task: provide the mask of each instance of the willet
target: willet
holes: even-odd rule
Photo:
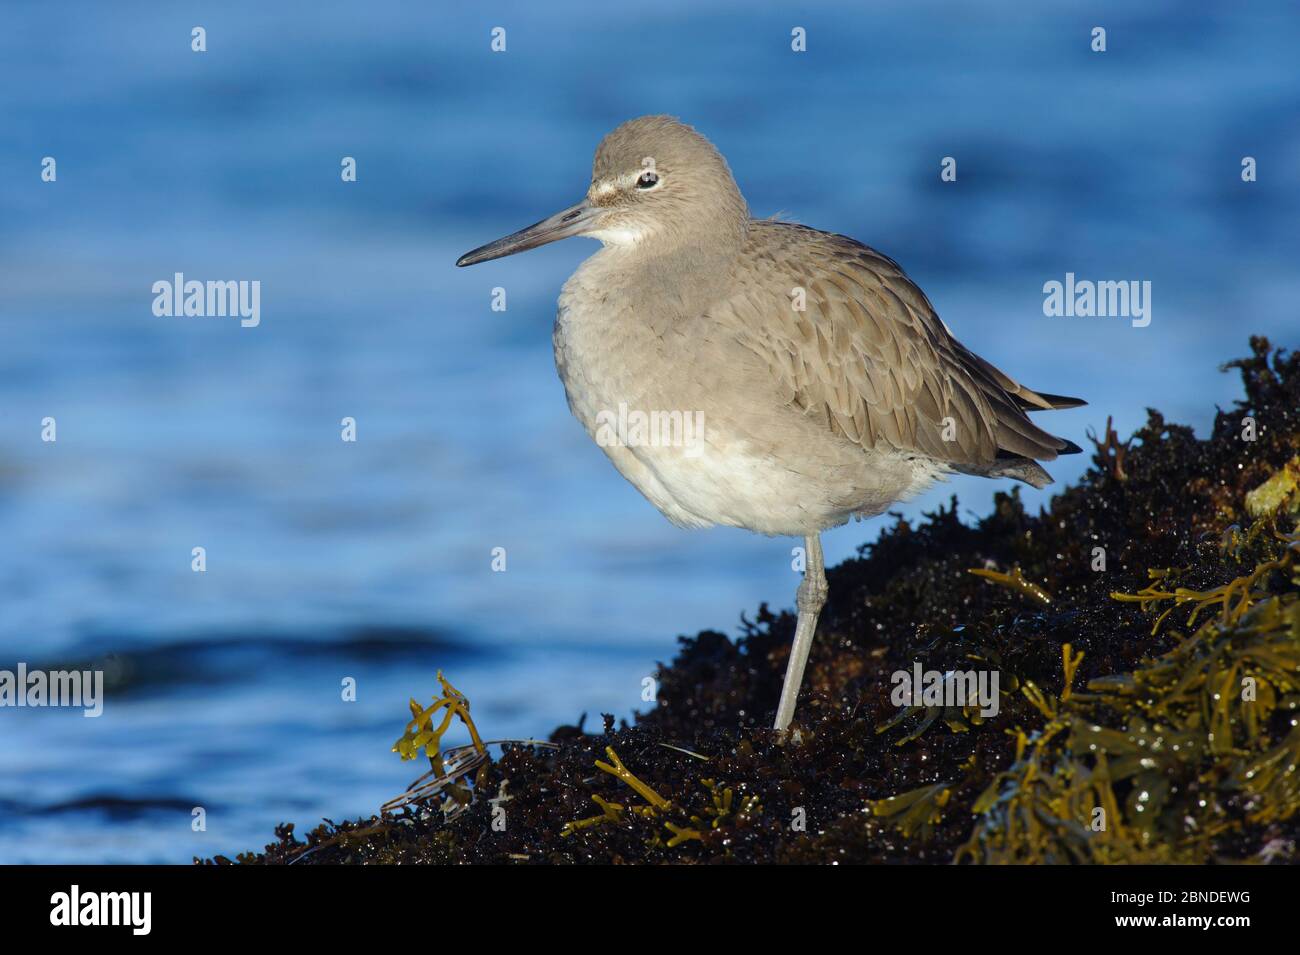
[[[1013,478],[1041,488],[1052,480],[1038,462],[1081,449],[1035,426],[1025,412],[1079,406],[1082,400],[1030,391],[961,345],[895,261],[850,238],[782,221],[753,219],[724,159],[704,136],[669,116],[648,116],[625,122],[599,143],[586,196],[577,204],[459,258],[457,266],[476,264],[581,234],[604,244],[564,283],[553,336],[557,368],[573,413],[625,477],[674,524],[689,527],[724,525],[804,538],[805,573],[796,593],[797,624],[774,725],[779,732],[790,726],[818,618],[828,594],[819,533],[853,518],[874,516],[952,472]],[[640,413],[641,428],[610,427]]]

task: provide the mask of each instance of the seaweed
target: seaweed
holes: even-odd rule
[[[1296,862],[1300,826],[1300,558],[1297,465],[1300,455],[1300,358],[1255,337],[1249,356],[1223,365],[1241,376],[1245,396],[1217,414],[1206,438],[1149,410],[1146,424],[1122,442],[1109,421],[1085,475],[1033,515],[1015,491],[997,494],[990,514],[963,524],[955,500],[914,524],[900,518],[829,574],[830,592],[807,669],[794,738],[781,744],[770,730],[795,616],[763,606],[742,618],[736,639],[711,630],[682,639],[672,664],[660,665],[658,704],[622,725],[560,727],[548,741],[504,741],[496,758],[485,740],[480,763],[466,772],[456,754],[480,753],[474,746],[441,752],[437,730],[469,703],[446,686],[433,707],[413,709],[403,749],[430,755],[432,780],[457,777],[369,819],[320,825],[301,840],[285,825],[263,852],[238,857],[250,863],[713,863],[726,862],[1115,863]],[[919,663],[942,674],[973,664],[1001,674],[998,712],[986,717],[966,706],[895,706],[890,693],[890,675]]]
[[[403,735],[391,748],[404,759],[415,759],[422,747],[430,763],[430,771],[410,784],[405,792],[381,806],[381,814],[385,815],[412,804],[424,805],[436,797],[446,794],[441,804],[442,811],[450,817],[464,810],[473,798],[471,786],[463,782],[471,773],[486,764],[489,754],[470,715],[468,699],[445,679],[440,670],[436,675],[442,695],[426,708],[411,698],[409,705],[413,718],[407,725]],[[455,719],[459,719],[471,735],[471,744],[449,750],[445,761],[441,749],[441,740]],[[434,715],[445,708],[446,712],[436,728],[433,724]]]
[[[1040,602],[1046,606],[1051,606],[1053,601],[1051,596],[1040,586],[1026,579],[1023,575],[1019,566],[1015,566],[1010,573],[1004,573],[986,568],[969,569],[968,573],[981,577]]]
[[[671,834],[665,845],[672,848],[690,840],[704,841],[706,832],[717,831],[730,824],[746,822],[762,808],[756,796],[743,796],[739,802],[735,803],[735,790],[712,779],[700,778],[699,782],[711,799],[698,814],[691,814],[686,808],[677,806],[640,780],[624,766],[612,747],[605,747],[610,762],[596,761],[596,768],[620,780],[645,800],[648,805],[629,807],[605,799],[594,793],[591,798],[602,810],[602,814],[566,823],[560,832],[561,837],[570,836],[586,828],[606,823],[621,825],[628,821],[629,816],[644,819],[656,819],[677,815],[685,819],[662,818],[663,825]],[[659,842],[659,836],[653,835],[647,840],[652,844]]]

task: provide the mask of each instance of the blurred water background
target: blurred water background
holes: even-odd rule
[[[915,4],[590,3],[68,2],[7,1],[0,20],[0,667],[105,664],[116,683],[100,719],[57,710],[0,709],[0,861],[178,861],[261,846],[276,823],[367,815],[419,772],[390,753],[413,694],[428,700],[439,667],[466,693],[487,736],[543,735],[585,712],[630,717],[656,661],[672,657],[676,634],[735,629],[742,611],[794,602],[789,540],[673,529],[618,476],[569,415],[551,361],[550,332],[559,285],[595,244],[581,239],[466,271],[452,267],[457,254],[573,203],[586,187],[594,145],[622,119],[666,111],[699,126],[726,154],[753,209],[853,235],[899,259],[966,344],[1031,385],[1091,399],[1090,407],[1053,416],[1052,430],[1080,441],[1112,415],[1122,435],[1142,423],[1148,405],[1202,430],[1238,385],[1213,369],[1257,332],[1295,346],[1300,158],[1300,20],[1292,3]],[[1042,284],[1065,275],[1153,282],[1152,323],[1044,317]],[[151,285],[178,272],[195,279],[259,279],[262,323],[153,316]],[[913,516],[958,493],[965,516],[984,513],[998,484],[966,478],[898,509]],[[838,562],[879,532],[883,518],[826,534],[828,561]],[[1087,464],[1080,455],[1050,468],[1068,482]],[[939,182],[943,156],[958,158],[958,183]],[[341,157],[357,157],[359,181],[340,182]],[[1089,30],[1107,27],[1108,52],[1090,52]],[[58,159],[57,183],[39,181],[41,157]],[[1259,182],[1241,182],[1240,160],[1257,157]],[[792,27],[807,28],[808,53],[790,52]],[[207,548],[207,573],[190,572],[191,547]],[[206,27],[208,53],[190,52],[193,26]],[[508,572],[491,572],[491,548],[506,547]],[[344,415],[358,421],[356,444],[339,440]],[[39,440],[43,417],[57,418],[57,443]],[[488,49],[495,26],[507,29],[507,53]],[[206,807],[207,831],[191,831],[191,807]],[[490,310],[492,287],[507,288],[508,310]],[[357,702],[339,700],[345,676],[358,680]]]

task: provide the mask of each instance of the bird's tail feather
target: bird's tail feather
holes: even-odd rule
[[[1034,392],[1035,396],[1046,403],[1049,407],[1043,407],[1037,404],[1024,403],[1025,410],[1061,410],[1079,407],[1087,405],[1087,401],[1083,399],[1040,392]]]
[[[982,467],[958,467],[957,470],[982,477],[995,478],[1010,478],[1021,481],[1036,488],[1042,488],[1055,482],[1052,476],[1034,460],[1019,456],[1011,456],[1000,458],[990,465]]]

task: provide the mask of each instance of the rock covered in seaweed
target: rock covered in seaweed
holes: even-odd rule
[[[958,521],[955,501],[914,527],[901,519],[853,559],[828,571],[831,584],[801,697],[797,741],[780,746],[766,727],[777,699],[795,619],[762,606],[735,641],[712,631],[684,639],[673,665],[661,667],[659,705],[627,725],[592,734],[565,727],[552,737],[555,749],[519,746],[476,768],[451,819],[436,807],[409,805],[398,815],[316,828],[303,843],[284,825],[264,853],[241,855],[239,861],[269,863],[662,862],[1126,862],[1295,861],[1300,815],[1300,543],[1288,467],[1300,453],[1300,358],[1252,338],[1252,356],[1225,365],[1241,373],[1246,397],[1218,415],[1206,440],[1150,411],[1147,424],[1124,442],[1107,426],[1087,474],[1037,515],[1026,514],[1015,491],[997,496],[992,513],[972,527]],[[995,668],[1001,677],[998,713],[986,718],[969,706],[895,706],[891,676],[919,661],[930,671]]]

